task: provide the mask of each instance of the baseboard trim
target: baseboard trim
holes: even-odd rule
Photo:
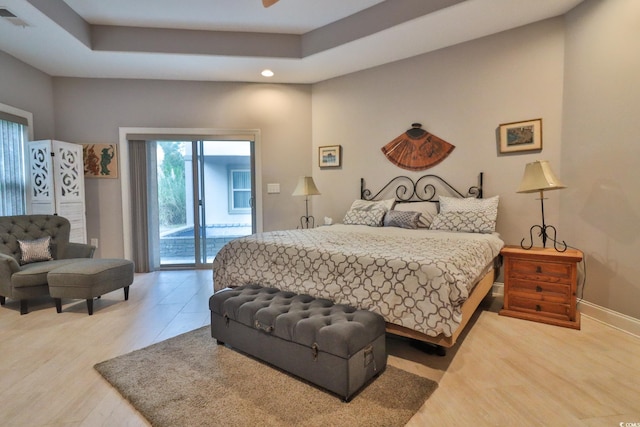
[[[578,301],[578,309],[582,315],[590,318],[611,327],[634,336],[640,338],[640,320],[592,303],[584,300]],[[494,282],[492,292],[493,296],[504,296],[504,284],[500,282]]]
[[[578,302],[578,309],[582,315],[587,316],[595,320],[639,338],[640,338],[640,320],[614,311],[583,300]]]
[[[494,297],[497,296],[504,296],[504,283],[500,282],[494,282],[492,290],[492,294]]]

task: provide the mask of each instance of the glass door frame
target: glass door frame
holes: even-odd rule
[[[219,137],[215,139],[201,139],[189,141],[174,141],[184,143],[191,157],[191,167],[189,173],[191,180],[191,188],[186,188],[187,202],[192,204],[193,220],[193,260],[173,263],[163,261],[161,256],[159,260],[159,269],[167,270],[184,268],[205,269],[211,268],[213,258],[208,262],[209,257],[207,251],[207,225],[206,204],[207,193],[206,189],[205,164],[206,158],[205,147],[207,142],[221,142],[229,144],[240,143],[249,143],[249,166],[251,173],[251,191],[250,204],[251,232],[255,233],[257,228],[256,189],[256,177],[255,141],[243,139],[224,137]],[[227,194],[216,194],[212,196],[227,200]]]
[[[170,140],[181,139],[189,141],[196,139],[208,139],[213,140],[228,139],[253,141],[254,151],[252,157],[255,163],[255,179],[253,184],[256,190],[254,194],[255,232],[263,232],[262,173],[262,153],[261,131],[257,129],[191,128],[127,127],[120,127],[118,140],[120,149],[122,220],[123,257],[127,259],[134,259],[133,231],[134,223],[134,216],[130,197],[132,185],[131,180],[129,149],[130,141],[151,140]]]

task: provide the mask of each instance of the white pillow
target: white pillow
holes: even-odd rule
[[[382,205],[374,205],[367,209],[350,209],[345,215],[342,223],[349,225],[364,225],[376,227],[379,227],[383,225],[383,220],[387,211]]]
[[[470,198],[460,198],[441,196],[439,197],[440,207],[440,213],[455,212],[477,212],[494,213],[497,217],[497,211],[499,200],[499,196],[494,196],[486,199]]]
[[[438,212],[437,203],[431,202],[408,202],[404,203],[396,203],[393,209],[399,211],[420,212],[420,217],[418,225],[419,228],[428,228]]]
[[[496,218],[484,212],[474,212],[469,211],[465,212],[451,212],[441,213],[436,216],[430,226],[430,230],[438,230],[455,231],[477,233],[491,233],[495,231]]]
[[[395,202],[395,200],[391,199],[376,201],[372,201],[357,199],[351,204],[350,210],[370,210],[375,207],[379,206],[383,208],[387,211],[392,209]]]
[[[495,231],[495,224],[497,217],[499,196],[494,196],[486,199],[470,198],[460,198],[441,196],[439,197],[440,205],[440,214],[459,213],[473,213],[480,218],[483,224],[483,232]],[[470,216],[466,215],[464,220],[469,221]],[[459,216],[456,220],[460,220]]]

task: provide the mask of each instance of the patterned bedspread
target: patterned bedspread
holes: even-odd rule
[[[337,224],[332,226],[306,230],[287,230],[261,233],[236,239],[226,244],[219,252],[213,261],[214,291],[245,284],[257,284],[328,299],[379,313],[389,322],[433,336],[440,334],[451,336],[461,322],[461,305],[467,298],[471,289],[486,271],[504,244],[498,235],[421,230],[409,230],[392,227],[373,227]]]

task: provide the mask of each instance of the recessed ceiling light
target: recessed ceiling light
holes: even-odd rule
[[[274,72],[273,71],[269,69],[266,69],[261,72],[262,77],[263,76],[266,77],[270,77],[274,76]]]

